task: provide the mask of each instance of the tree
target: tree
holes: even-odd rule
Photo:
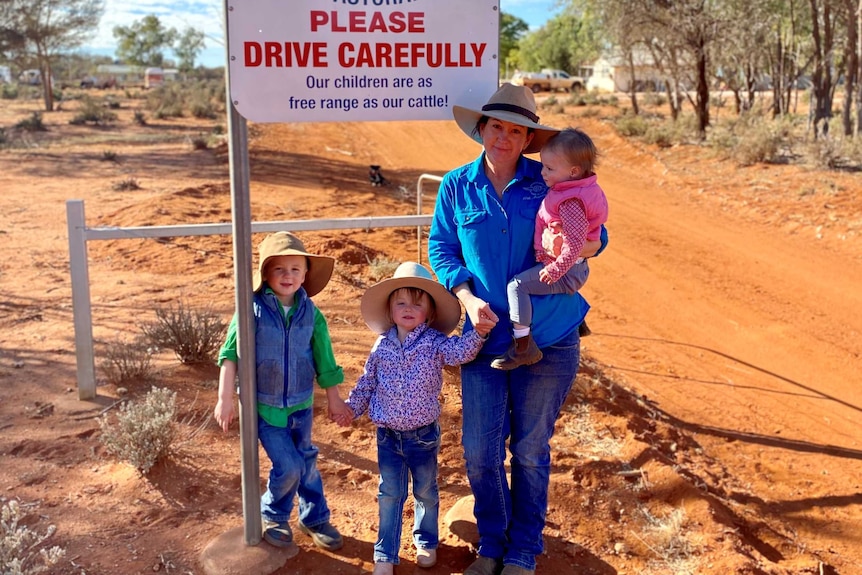
[[[529,26],[524,20],[501,11],[499,39],[500,44],[499,49],[499,57],[500,72],[503,77],[508,76],[508,69],[510,65],[516,67],[519,65],[518,60],[519,56],[518,47],[518,42],[529,30]]]
[[[154,15],[147,15],[140,21],[136,21],[130,26],[116,26],[113,30],[113,35],[118,40],[117,56],[122,60],[131,65],[161,67],[164,61],[163,51],[173,45],[178,36],[176,29],[163,27],[158,17]]]
[[[62,53],[81,46],[96,30],[104,10],[104,0],[2,0],[0,11],[0,43],[16,42],[24,52],[35,60],[40,71],[45,111],[53,111],[53,87],[51,83],[53,64]]]
[[[179,61],[179,68],[182,72],[187,73],[195,69],[195,61],[198,55],[205,46],[205,38],[204,33],[189,26],[178,39],[174,52]]]
[[[596,22],[585,13],[571,8],[551,19],[540,29],[525,36],[519,43],[520,63],[527,69],[555,68],[577,73],[579,67],[595,60],[599,52],[599,31],[595,26]]]

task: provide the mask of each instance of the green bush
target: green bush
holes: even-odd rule
[[[155,309],[156,322],[145,323],[140,326],[145,336],[153,346],[172,350],[183,364],[207,363],[214,360],[223,340],[227,324],[222,318],[208,310],[193,310],[181,301],[175,306]]]
[[[40,535],[29,527],[19,523],[25,516],[21,511],[19,503],[13,499],[3,504],[0,514],[0,571],[5,575],[34,575],[48,571],[50,567],[56,564],[65,554],[65,550],[56,546],[49,548],[38,548],[44,541],[53,535],[56,530],[55,525],[50,525],[44,535]]]
[[[649,126],[648,122],[641,116],[630,115],[626,115],[618,118],[615,122],[615,126],[619,134],[626,137],[640,137],[647,133]]]
[[[100,439],[108,452],[129,463],[144,476],[160,460],[169,456],[172,444],[176,436],[176,393],[163,388],[152,387],[141,403],[130,401],[120,406],[116,423],[111,423],[107,414],[98,419],[102,434]]]
[[[18,86],[11,84],[7,84],[3,83],[0,87],[0,99],[4,99],[11,100],[17,99],[19,95]]]
[[[91,123],[95,125],[102,125],[111,123],[117,120],[117,115],[105,108],[103,104],[88,96],[81,97],[81,107],[76,115],[71,119],[69,123],[75,125],[82,125],[87,123]]]

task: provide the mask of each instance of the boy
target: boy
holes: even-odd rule
[[[261,498],[264,540],[275,546],[288,547],[294,542],[288,522],[297,494],[299,499],[299,530],[312,537],[316,546],[332,551],[343,546],[343,538],[330,522],[330,512],[323,493],[322,479],[316,465],[318,449],[311,443],[313,384],[315,379],[326,392],[330,419],[349,422],[350,410],[340,397],[337,385],[343,382],[343,370],[336,363],[325,318],[309,298],[322,290],[331,278],[334,266],[334,258],[309,254],[296,236],[286,232],[277,232],[266,237],[259,246],[259,268],[255,274],[253,303],[259,440],[272,464],[266,491]],[[213,417],[226,432],[236,413],[233,397],[235,376],[237,372],[237,319],[236,314],[229,327],[225,343],[219,353],[220,372],[218,400]]]

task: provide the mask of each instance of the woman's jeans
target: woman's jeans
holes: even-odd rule
[[[417,548],[436,549],[439,543],[438,519],[439,513],[439,497],[437,481],[438,465],[437,460],[440,444],[439,424],[435,422],[414,430],[398,431],[380,427],[377,429],[378,461],[380,474],[378,498],[379,510],[379,533],[374,548],[374,561],[398,564],[402,524],[403,507],[408,493],[408,475],[412,476],[414,503],[413,541]]]
[[[270,425],[262,418],[258,416],[258,433],[260,442],[272,463],[266,491],[261,498],[261,513],[265,519],[283,524],[289,520],[294,503],[294,497],[298,494],[299,504],[299,521],[305,526],[313,528],[329,521],[330,513],[323,492],[322,479],[316,465],[318,450],[311,442],[313,410],[309,408],[291,414],[288,418],[287,427],[283,428]]]
[[[550,442],[556,420],[577,373],[580,351],[580,339],[576,326],[571,334],[553,346],[542,349],[544,357],[538,363],[508,371],[490,368],[491,356],[481,355],[474,361],[462,366],[463,442],[468,477],[475,500],[474,512],[479,532],[479,554],[527,569],[536,569],[535,557],[543,551],[542,533],[547,510],[550,473]],[[507,438],[511,455],[511,487],[507,479],[505,468]]]

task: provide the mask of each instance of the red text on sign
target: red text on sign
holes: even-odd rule
[[[367,32],[398,33],[425,33],[424,12],[405,12],[394,11],[387,14],[376,12],[372,12],[369,19],[367,12],[355,11],[349,11],[346,18],[344,14],[334,11],[311,10],[310,15],[311,32],[316,32],[322,29],[327,29],[332,32],[342,32],[363,33]]]
[[[262,65],[266,67],[327,67],[327,44],[323,42],[308,43],[304,42],[266,42],[262,44],[258,42],[244,42],[244,64],[248,67],[257,67]]]

